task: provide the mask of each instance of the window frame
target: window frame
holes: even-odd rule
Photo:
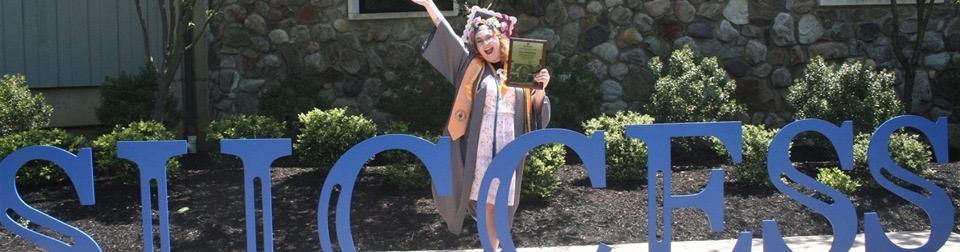
[[[348,0],[348,20],[367,20],[390,19],[417,18],[429,17],[426,11],[398,12],[370,13],[360,13],[360,0]],[[442,14],[447,17],[455,16],[459,15],[460,4],[459,1],[452,0],[453,6],[453,10],[445,11],[441,11]]]
[[[890,0],[819,0],[819,5],[822,6],[871,6],[886,5],[890,5]],[[915,5],[917,2],[917,0],[897,0],[897,4],[911,5]],[[934,0],[933,4],[941,4],[945,2],[942,0]]]

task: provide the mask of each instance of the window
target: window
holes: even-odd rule
[[[869,5],[889,5],[891,0],[820,0],[820,6],[846,6]],[[897,0],[897,4],[915,4],[917,0]],[[934,0],[934,3],[943,3],[943,0]],[[922,0],[927,1],[929,0]]]
[[[408,0],[399,1],[397,0],[349,0],[348,6],[349,14],[349,19],[353,20],[376,19],[406,18],[421,17],[427,17],[427,14],[422,7]],[[454,0],[436,0],[434,1],[445,16],[453,16],[458,14],[458,3]]]

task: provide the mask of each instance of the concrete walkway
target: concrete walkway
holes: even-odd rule
[[[732,251],[737,241],[733,239],[729,240],[691,241],[672,242],[672,251]],[[828,251],[832,240],[832,236],[800,236],[783,238],[793,251]],[[928,231],[916,231],[914,232],[897,232],[887,233],[888,237],[898,245],[911,248],[920,246],[927,241]],[[530,252],[558,251],[563,252],[597,252],[597,245],[587,245],[585,246],[547,247],[535,248],[521,248],[517,251]],[[648,243],[639,243],[635,244],[627,244],[613,245],[613,251],[648,251]],[[940,251],[960,251],[960,234],[953,233]],[[859,234],[851,251],[864,251],[864,234]],[[753,251],[762,251],[762,239],[753,239]],[[440,252],[449,251],[478,252],[483,250],[477,249],[470,250],[446,250],[424,251],[420,252]]]

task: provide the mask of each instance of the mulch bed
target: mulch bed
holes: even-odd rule
[[[606,189],[592,189],[582,166],[570,165],[560,172],[564,182],[556,197],[547,201],[523,200],[513,230],[514,240],[520,247],[635,243],[647,241],[647,186],[640,181],[610,186]],[[479,248],[475,221],[467,220],[462,235],[449,234],[433,206],[429,191],[399,192],[383,185],[383,168],[369,166],[361,176],[354,195],[352,220],[355,241],[359,250],[402,250]],[[178,251],[245,251],[245,242],[242,173],[241,168],[215,168],[203,158],[183,161],[190,169],[170,181],[170,197],[172,249]],[[108,178],[100,178],[96,185],[96,206],[81,207],[71,186],[20,187],[27,203],[88,233],[107,251],[142,251],[139,187],[114,183]],[[785,236],[831,234],[831,229],[826,219],[774,189],[745,186],[728,179],[725,184],[725,230],[719,234],[710,232],[706,217],[701,211],[689,209],[674,210],[674,240],[735,239],[740,231],[752,231],[759,237],[761,220],[776,218]],[[273,173],[275,248],[280,251],[319,251],[316,217],[322,175],[312,168],[274,168]],[[849,196],[856,206],[861,230],[864,211],[877,211],[887,231],[929,230],[928,218],[921,209],[882,189],[871,189]],[[677,195],[701,191],[710,171],[703,166],[688,166],[675,168],[672,192]],[[945,188],[956,207],[960,203],[960,162],[933,166],[935,172],[927,178]],[[0,251],[36,251],[38,247],[0,227]],[[49,230],[31,224],[31,228],[49,234]]]

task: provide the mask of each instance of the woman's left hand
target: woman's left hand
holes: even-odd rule
[[[534,81],[538,83],[541,83],[544,90],[546,89],[550,81],[550,75],[549,71],[545,68],[538,73],[534,76]]]

